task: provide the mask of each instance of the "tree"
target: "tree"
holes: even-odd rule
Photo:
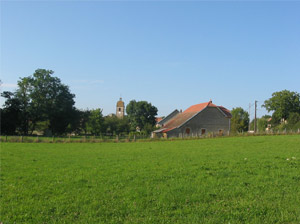
[[[95,109],[90,111],[90,115],[87,124],[87,130],[92,134],[96,135],[100,135],[101,133],[104,129],[104,119],[102,114],[102,110],[99,108],[100,109]]]
[[[290,129],[294,130],[298,130],[300,127],[300,114],[295,112],[293,112],[289,114],[288,122],[287,123],[287,127]]]
[[[122,117],[124,118],[119,118],[115,115],[111,115],[113,116],[106,116],[104,119],[104,123],[105,131],[106,133],[115,134],[128,133],[130,130],[130,124],[127,116]]]
[[[42,121],[49,120],[49,129],[55,134],[61,134],[65,133],[68,126],[72,120],[72,116],[74,116],[75,110],[74,104],[75,104],[74,100],[75,95],[70,93],[69,87],[61,83],[60,79],[52,76],[54,72],[50,70],[38,69],[32,76],[24,78],[22,80],[19,84],[19,86],[28,80],[29,84],[29,95],[31,100],[30,105],[31,112],[32,118],[32,130],[34,130],[37,121]]]
[[[6,98],[5,104],[3,105],[3,109],[1,109],[1,134],[14,135],[16,132],[18,127],[20,127],[21,123],[21,112],[20,101],[15,97],[14,93],[6,91],[1,94],[2,97]]]
[[[117,133],[117,126],[120,119],[117,117],[115,116],[117,115],[114,115],[110,116],[106,116],[104,119],[104,130],[106,133],[113,134]]]
[[[30,134],[35,130],[38,123],[48,124],[48,127],[53,134],[62,134],[66,132],[75,115],[76,111],[74,105],[74,94],[70,93],[69,87],[61,83],[60,79],[52,76],[54,72],[50,70],[41,69],[37,69],[32,76],[25,77],[18,81],[18,87],[15,92],[7,95],[5,104],[6,109],[14,107],[13,106],[12,102],[18,102],[18,112],[20,120],[17,128],[21,134]]]
[[[300,114],[298,113],[293,112],[289,114],[288,123],[289,124],[294,125],[299,122],[300,122]]]
[[[85,135],[88,133],[88,124],[91,113],[91,111],[87,109],[88,110],[83,110],[79,111],[79,132],[82,131],[83,131]]]
[[[248,112],[244,110],[240,107],[236,107],[238,108],[233,108],[231,111],[232,116],[231,121],[231,131],[235,132],[239,132],[246,131],[248,130],[249,120],[249,116]]]
[[[146,101],[137,101],[133,100],[131,101],[130,101],[126,108],[126,110],[131,127],[132,130],[136,130],[137,126],[138,127],[142,130],[144,130],[146,126],[149,129],[147,126],[151,125],[152,127],[156,124],[155,117],[157,115],[157,111],[158,111],[156,107]]]
[[[121,119],[118,118],[116,133],[118,134],[123,133],[129,133],[130,131],[130,124],[129,120],[127,116],[125,116]]]
[[[269,122],[267,121],[272,117],[269,115],[266,115],[262,116],[263,117],[257,119],[258,132],[259,131],[265,131],[268,126]]]
[[[263,107],[265,107],[266,108],[268,112],[273,111],[272,118],[273,119],[278,123],[279,123],[281,119],[285,119],[286,121],[289,117],[289,114],[293,112],[300,113],[300,94],[296,92],[292,92],[287,90],[282,90],[284,91],[275,92],[273,93],[271,98],[265,101]]]

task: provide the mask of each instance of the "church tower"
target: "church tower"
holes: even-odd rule
[[[116,109],[116,116],[119,118],[123,118],[125,114],[125,105],[123,101],[122,102],[122,98],[119,98],[121,99],[117,102]]]

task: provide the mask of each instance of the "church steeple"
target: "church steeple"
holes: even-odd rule
[[[125,114],[125,106],[124,101],[123,103],[121,96],[120,99],[117,103],[116,108],[116,116],[119,118],[123,118]]]

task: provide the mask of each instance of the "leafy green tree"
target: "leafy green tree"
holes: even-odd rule
[[[104,129],[104,119],[102,113],[102,111],[99,107],[99,109],[95,109],[90,111],[90,115],[88,120],[87,123],[87,131],[88,131],[92,134],[96,135],[100,135]]]
[[[0,95],[6,99],[0,114],[1,114],[1,134],[12,135],[16,134],[17,128],[20,127],[21,123],[21,105],[20,101],[16,98],[14,93],[6,91]]]
[[[239,132],[246,131],[248,130],[249,120],[249,116],[248,112],[241,108],[242,107],[236,107],[238,108],[233,108],[231,111],[232,116],[231,121],[231,131],[234,132]]]
[[[293,112],[289,114],[288,124],[295,124],[299,122],[300,122],[300,114],[295,112]]]
[[[30,106],[31,111],[29,112],[32,114],[33,130],[35,127],[35,122],[49,120],[49,128],[53,133],[57,134],[61,134],[65,133],[68,126],[71,122],[75,112],[74,101],[75,94],[70,94],[69,87],[61,83],[60,79],[51,75],[55,72],[50,70],[38,69],[32,76],[22,79],[22,83],[28,80],[29,82],[29,93],[31,99]]]
[[[127,116],[126,116],[121,119],[114,115],[112,116],[106,116],[104,119],[105,132],[108,133],[115,134],[128,133],[130,130],[130,124],[128,119]]]
[[[300,128],[300,114],[295,112],[293,112],[289,114],[289,117],[287,121],[288,121],[287,124],[288,129],[296,130]]]
[[[107,133],[113,134],[117,133],[117,129],[118,123],[120,119],[114,115],[110,116],[106,116],[104,119],[104,131]]]
[[[133,100],[131,101],[130,101],[126,108],[126,112],[131,125],[131,130],[135,130],[138,126],[141,130],[144,130],[146,126],[149,130],[148,126],[151,125],[153,129],[156,122],[155,119],[156,114],[157,116],[157,111],[158,111],[156,107],[146,101],[137,101]]]
[[[118,134],[123,133],[129,133],[130,131],[130,124],[129,120],[127,116],[125,116],[121,119],[118,118],[116,133]]]
[[[273,111],[272,117],[278,124],[282,118],[286,120],[289,118],[289,114],[293,112],[300,113],[300,95],[299,93],[286,90],[282,90],[284,91],[275,92],[273,93],[271,98],[265,101],[263,107],[265,107],[269,113],[270,112]]]
[[[91,113],[91,111],[87,109],[88,110],[83,110],[79,111],[79,131],[78,131],[79,133],[82,132],[86,135],[88,132],[88,124]]]
[[[10,94],[10,98],[7,98],[5,103],[7,108],[13,106],[12,99],[16,102],[18,102],[18,106],[20,121],[17,128],[21,134],[31,134],[36,129],[37,125],[42,123],[46,125],[48,121],[48,129],[50,129],[53,134],[62,134],[66,132],[72,121],[76,112],[74,105],[74,99],[75,95],[70,93],[69,87],[61,83],[60,79],[52,76],[54,72],[50,70],[41,69],[37,69],[32,76],[25,77],[18,81],[18,87],[15,93]]]
[[[258,131],[265,131],[269,123],[268,120],[272,117],[269,115],[266,115],[262,116],[263,117],[257,119],[257,123]],[[254,124],[253,125],[254,127]]]
[[[23,81],[18,81],[18,88],[14,94],[14,98],[20,103],[20,124],[18,128],[20,133],[23,134],[27,135],[29,131],[30,127],[32,127],[32,123],[38,122],[33,119],[33,117],[31,111],[30,103],[31,99],[29,94],[29,88],[30,84],[28,78],[24,78]]]

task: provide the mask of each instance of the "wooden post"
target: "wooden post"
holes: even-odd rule
[[[23,136],[21,136],[21,142],[23,142]]]
[[[119,138],[117,134],[116,137],[116,142],[119,142]]]
[[[135,143],[136,139],[136,135],[134,135],[134,139],[133,139]]]
[[[36,143],[37,142],[39,142],[39,136],[37,135]]]
[[[254,122],[254,133],[258,132],[257,131],[257,101],[255,101],[255,109]]]

